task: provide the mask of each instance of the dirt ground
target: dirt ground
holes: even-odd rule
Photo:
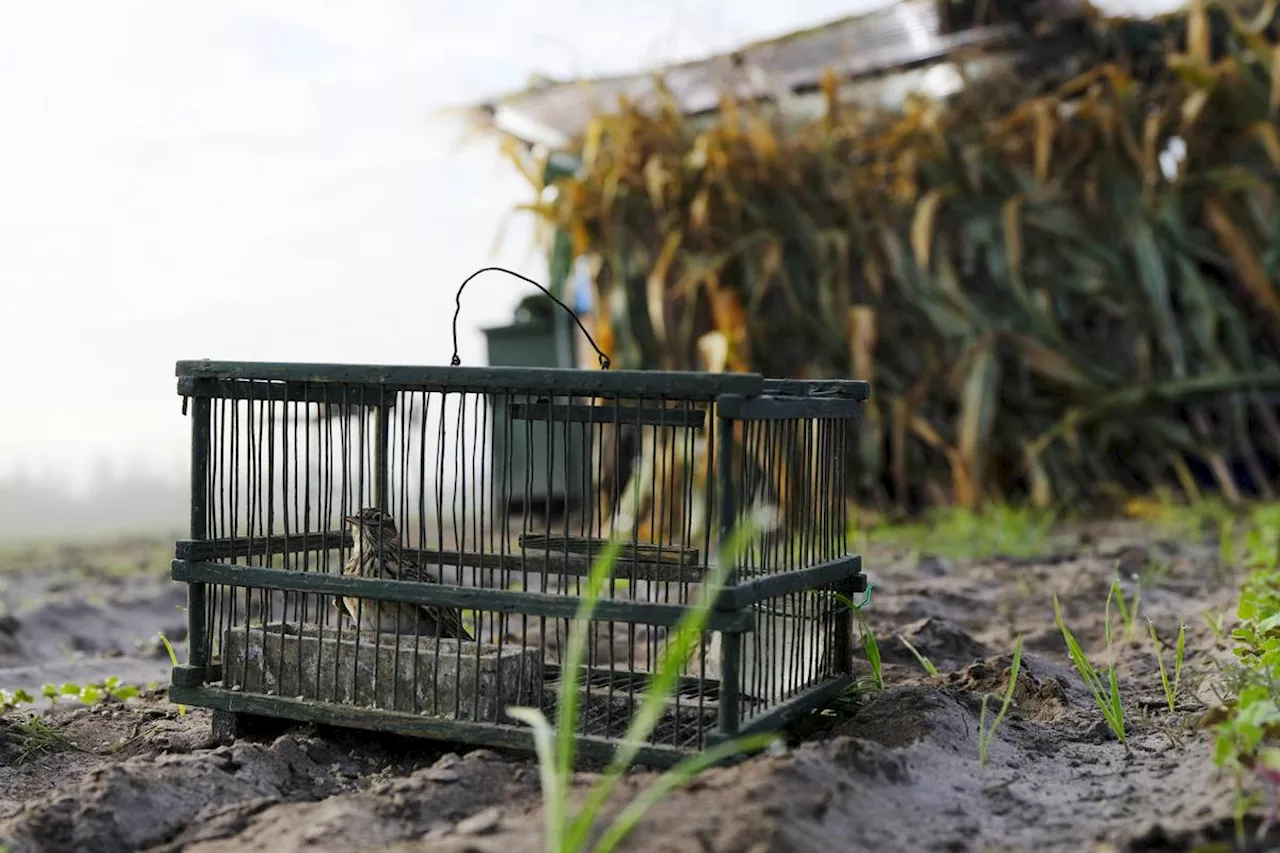
[[[658,804],[632,835],[626,849],[674,851],[1124,851],[1280,849],[1280,835],[1234,848],[1234,787],[1214,772],[1209,735],[1195,725],[1213,701],[1214,680],[1226,647],[1200,613],[1229,614],[1234,583],[1213,542],[1162,540],[1142,526],[1127,522],[1059,530],[1039,558],[949,559],[877,548],[867,552],[867,571],[876,586],[867,614],[883,648],[885,691],[870,690],[785,750],[708,772]],[[18,851],[350,851],[542,851],[542,818],[537,769],[525,755],[298,726],[276,736],[218,746],[211,738],[208,714],[196,708],[180,714],[157,688],[132,701],[83,707],[65,700],[36,717],[10,712],[0,726],[0,848]],[[184,591],[167,579],[166,542],[119,544],[108,558],[87,549],[48,549],[6,557],[0,571],[0,687],[11,690],[70,680],[82,683],[113,675],[131,683],[166,682],[169,663],[155,632],[182,639]],[[1123,575],[1142,574],[1140,631],[1118,650],[1130,748],[1117,744],[1069,660],[1053,619],[1051,593],[1058,593],[1068,623],[1094,656],[1103,648],[1103,602],[1118,562]],[[1017,634],[1026,649],[1014,707],[999,730],[984,769],[976,758],[982,693],[1002,691]],[[1169,644],[1185,619],[1188,651],[1177,713],[1166,709],[1145,620],[1149,616]],[[648,771],[629,776],[614,810],[655,779]],[[937,666],[938,675],[928,676],[898,637],[902,635]],[[579,797],[595,777],[585,770],[575,780]]]

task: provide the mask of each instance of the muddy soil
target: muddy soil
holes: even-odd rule
[[[1210,737],[1195,724],[1214,701],[1215,677],[1226,646],[1201,615],[1229,613],[1235,584],[1212,542],[1161,540],[1139,524],[1119,523],[1061,530],[1041,558],[955,560],[872,549],[866,559],[875,588],[867,613],[883,652],[885,691],[865,690],[845,708],[812,721],[787,749],[708,772],[658,804],[635,831],[625,849],[675,851],[1115,851],[1280,849],[1280,834],[1239,848],[1233,844],[1234,784],[1214,773]],[[6,715],[0,729],[0,837],[11,851],[350,851],[541,851],[543,819],[536,767],[523,755],[301,726],[219,746],[203,710],[180,712],[156,689],[135,700],[84,707],[64,701],[33,720],[22,711]],[[168,658],[152,639],[159,630],[181,638],[183,590],[166,579],[164,561],[140,558],[132,571],[95,569],[87,555],[53,551],[0,574],[6,613],[0,628],[0,688],[116,676],[139,683],[167,679]],[[1135,572],[1144,580],[1138,631],[1117,649],[1127,720],[1128,748],[1117,742],[1070,662],[1053,620],[1052,593],[1086,651],[1102,660],[1103,602],[1118,563],[1131,597]],[[995,737],[986,768],[978,765],[980,698],[1005,689],[1014,637],[1025,639],[1013,708]],[[1187,656],[1178,708],[1168,712],[1146,629],[1147,616],[1170,645],[1181,619],[1187,624]],[[611,807],[614,813],[656,777],[642,770],[631,774]],[[939,670],[930,677],[898,637],[904,637]],[[575,798],[597,778],[586,768],[576,777]]]

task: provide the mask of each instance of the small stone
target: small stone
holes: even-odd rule
[[[496,807],[490,807],[459,822],[455,828],[459,835],[484,835],[492,832],[498,827],[501,817],[500,810]]]
[[[1124,577],[1137,575],[1151,560],[1150,550],[1143,546],[1131,546],[1124,549],[1117,559],[1116,566],[1116,571],[1120,576]]]
[[[477,761],[490,759],[497,756],[492,750],[481,748],[469,751],[465,757],[467,761]]]
[[[432,767],[441,769],[451,767],[455,765],[461,760],[457,753],[450,752],[442,756],[433,763]]]
[[[954,568],[948,560],[932,554],[921,554],[918,558],[916,564],[916,570],[919,575],[928,578],[939,578],[954,573]]]
[[[448,768],[430,768],[425,775],[425,778],[431,781],[442,783],[450,783],[455,782],[460,778],[458,773]]]

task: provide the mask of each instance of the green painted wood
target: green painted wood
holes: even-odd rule
[[[725,416],[717,405],[716,430],[716,487],[719,498],[718,538],[721,556],[725,554],[737,524],[738,496],[734,486],[734,459],[736,448],[733,422]],[[721,654],[720,668],[721,682],[721,700],[719,708],[719,731],[729,737],[737,733],[740,717],[741,634],[725,633],[720,636]],[[725,586],[730,589],[737,585],[738,565],[726,566]],[[711,612],[728,612],[726,603],[724,610],[719,606]]]
[[[851,675],[843,675],[834,679],[809,687],[784,702],[741,723],[735,736],[741,736],[769,732],[779,732],[805,715],[828,705],[856,682]],[[708,735],[708,746],[729,739],[724,732],[718,732]]]
[[[543,550],[551,552],[567,552],[571,554],[600,554],[608,547],[610,540],[596,537],[582,537],[521,533],[518,539],[519,546],[531,550]],[[663,545],[645,542],[624,542],[618,557],[631,561],[641,560],[649,562],[697,565],[699,558],[699,549],[681,545]]]
[[[179,665],[172,668],[171,683],[178,686],[196,686],[206,682],[206,668],[187,665]]]
[[[717,408],[719,416],[734,420],[753,421],[815,420],[820,419],[853,420],[862,418],[864,404],[861,400],[833,397],[748,397],[733,394],[720,397]]]
[[[209,399],[196,399],[192,410],[191,435],[189,521],[189,537],[194,540],[204,539],[208,534],[208,506],[210,482],[210,458],[212,443],[212,405]],[[210,647],[206,621],[209,603],[205,584],[195,583],[189,585],[187,606],[189,659],[192,666],[204,671],[208,661]]]
[[[397,404],[398,392],[385,386],[347,385],[319,382],[281,381],[268,381],[249,379],[230,379],[199,377],[181,377],[177,381],[178,394],[185,397],[321,404],[351,408],[380,406],[393,407]]]
[[[853,676],[854,658],[853,645],[854,615],[853,608],[846,606],[841,606],[836,610],[832,651],[836,669],[840,672]],[[865,575],[858,575],[845,581],[840,593],[846,598],[853,602],[856,594],[865,590],[867,582]]]
[[[182,687],[174,685],[169,689],[170,702],[222,711],[288,719],[300,722],[393,733],[409,736],[525,751],[533,750],[532,732],[528,728],[502,724],[444,719],[403,712],[320,703],[209,686]],[[669,767],[689,756],[692,752],[668,746],[647,745],[640,747],[636,763],[644,766]],[[614,756],[619,744],[601,737],[577,736],[578,755],[590,760],[608,761]]]
[[[423,565],[439,565],[578,577],[589,577],[594,558],[582,553],[530,552],[507,554],[405,549]],[[705,575],[705,568],[694,565],[683,565],[622,555],[614,563],[610,573],[617,579],[691,583],[700,582]]]
[[[740,581],[734,586],[725,588],[717,599],[716,608],[731,611],[737,611],[762,601],[808,590],[828,588],[860,577],[865,588],[865,576],[861,576],[862,558],[858,554],[825,562],[805,569],[791,570]]]
[[[511,406],[511,418],[518,421],[523,420],[541,422],[596,424],[615,424],[695,429],[702,429],[706,419],[706,410],[673,408],[624,406],[606,402],[594,405],[578,404],[556,404],[536,402],[530,404],[516,403]]]
[[[175,558],[179,560],[211,561],[223,558],[257,556],[268,554],[291,554],[312,551],[339,550],[352,547],[353,539],[349,530],[300,534],[263,536],[195,540],[178,540],[175,545]]]
[[[470,609],[567,619],[576,618],[581,601],[577,596],[356,577],[348,577],[317,572],[303,572],[264,567],[175,560],[170,567],[173,580],[190,583],[221,584],[260,589],[272,589],[339,596],[371,598],[413,604],[442,605]],[[687,614],[688,606],[608,599],[597,602],[593,620],[673,627]],[[751,611],[729,612],[715,611],[710,615],[708,629],[735,633],[752,630],[756,621]]]
[[[854,400],[867,401],[870,396],[870,383],[860,380],[810,380],[788,379],[764,379],[762,393],[769,396],[816,397],[828,398],[833,397]]]
[[[566,557],[559,542],[549,548],[539,544],[536,537],[530,537],[531,544],[525,545],[526,553],[483,553],[428,549],[403,549],[423,565],[439,565],[578,577],[588,577],[593,563],[585,543],[572,547]],[[234,557],[288,554],[350,548],[354,542],[349,531],[265,536],[206,540],[179,540],[174,547],[177,560],[212,561]],[[666,582],[698,583],[705,575],[705,568],[695,564],[700,553],[695,549],[664,548],[660,555],[658,547],[642,544],[637,550],[626,546],[613,566],[613,575],[618,578]]]
[[[340,364],[184,360],[176,363],[177,377],[375,384],[405,390],[560,392],[585,395],[606,395],[709,399],[721,394],[757,395],[763,387],[764,378],[757,374],[735,373],[704,373],[688,371],[600,370],[556,368],[351,365]]]

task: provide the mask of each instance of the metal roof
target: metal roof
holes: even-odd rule
[[[814,89],[828,68],[847,80],[891,73],[943,60],[964,47],[993,49],[1025,39],[1026,32],[1014,24],[975,27],[947,33],[935,0],[904,0],[881,10],[840,19],[814,28],[747,45],[734,51],[639,73],[577,81],[551,82],[479,105],[487,123],[523,141],[560,149],[581,133],[594,115],[616,109],[621,96],[641,104],[652,103],[655,95],[655,71],[660,70],[665,84],[685,114],[696,115],[717,109],[722,95],[730,92],[743,99],[779,98]],[[1180,0],[1100,0],[1095,7],[1105,16],[1150,18],[1186,5]],[[1049,18],[1079,15],[1086,6],[1085,0],[1039,0],[1037,4]]]

